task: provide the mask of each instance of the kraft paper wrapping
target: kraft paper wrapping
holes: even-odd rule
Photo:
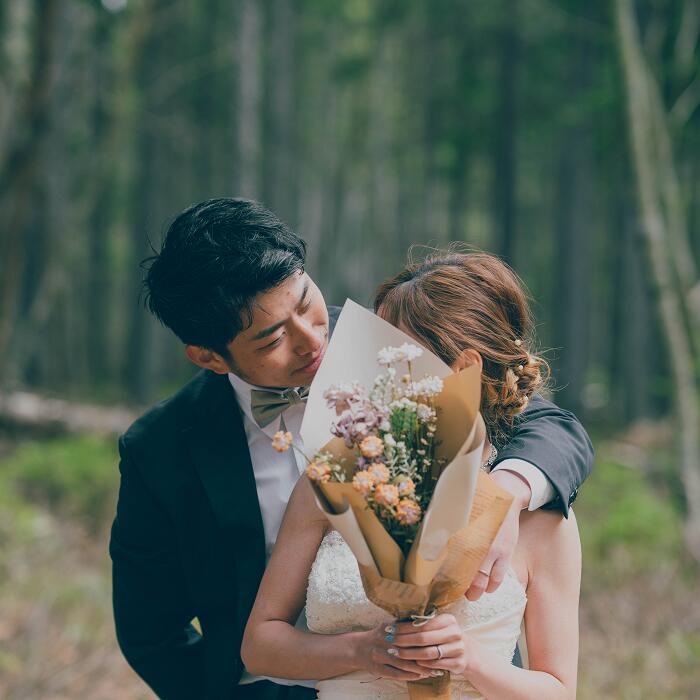
[[[428,372],[443,377],[444,387],[436,402],[438,409],[438,454],[447,464],[440,473],[433,495],[414,543],[406,557],[361,495],[348,483],[312,483],[320,507],[351,549],[357,559],[365,591],[371,601],[398,619],[427,614],[459,599],[469,588],[507,513],[513,498],[480,470],[486,433],[480,413],[480,376],[478,367],[472,366],[455,374],[427,350],[421,359],[425,370],[419,377]],[[301,432],[307,451],[327,450],[346,466],[349,480],[354,469],[355,456],[338,437],[319,444],[320,437],[329,433],[318,423],[323,420],[329,427],[333,417],[320,408],[319,399],[331,383],[363,377],[366,386],[370,359],[376,365],[376,352],[383,347],[414,341],[400,331],[352,302],[348,302],[342,312],[322,367],[311,388],[312,411],[307,408]],[[450,698],[450,680],[447,674],[440,678],[408,684],[411,700]],[[358,360],[357,346],[359,338],[372,347]],[[335,341],[354,337],[353,345]]]

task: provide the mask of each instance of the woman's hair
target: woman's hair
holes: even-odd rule
[[[465,349],[473,349],[481,355],[483,362],[481,409],[492,442],[502,444],[508,440],[516,416],[524,410],[532,394],[542,387],[549,375],[549,365],[534,352],[531,317],[523,285],[513,270],[496,256],[480,252],[466,252],[451,249],[432,252],[421,262],[415,262],[409,257],[409,263],[400,273],[380,286],[375,296],[374,309],[395,326],[402,325],[450,366]]]

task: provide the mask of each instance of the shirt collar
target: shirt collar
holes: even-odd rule
[[[282,394],[289,389],[284,388],[280,389],[259,386],[251,384],[233,373],[228,373],[229,381],[234,390],[239,406],[248,419],[257,426],[257,423],[253,417],[251,405],[251,391],[255,389],[275,393]],[[261,430],[272,436],[279,429],[280,419],[278,418]]]

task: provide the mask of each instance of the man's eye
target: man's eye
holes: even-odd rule
[[[279,337],[267,345],[262,347],[263,350],[272,348],[277,346],[281,341],[283,337],[284,336],[279,336]]]

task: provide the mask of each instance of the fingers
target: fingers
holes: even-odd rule
[[[386,650],[376,649],[374,655],[374,661],[379,668],[379,672],[383,677],[406,681],[418,680],[429,675],[429,671],[418,666],[414,661],[401,659],[395,654],[391,654]]]
[[[398,658],[401,659],[422,662],[433,661],[437,661],[458,656],[463,652],[464,646],[461,637],[458,641],[440,644],[438,650],[438,645],[434,645],[422,647],[418,647],[398,648]]]
[[[423,624],[417,625],[413,622],[396,622],[392,625],[394,629],[393,635],[413,634],[419,631],[424,632],[441,629],[456,623],[456,619],[452,614],[444,613],[436,616]]]
[[[479,571],[474,578],[471,585],[466,593],[466,597],[472,602],[478,600],[485,591],[489,583],[490,575],[492,570],[493,562],[491,561],[485,561],[481,567],[482,571]],[[483,572],[488,572],[488,575]]]
[[[491,570],[491,574],[485,591],[492,594],[502,583],[508,567],[508,559],[502,555],[501,557],[497,558]]]
[[[461,640],[462,633],[458,626],[455,624],[447,628],[435,630],[425,631],[396,635],[395,639],[392,644],[393,647],[398,649],[412,647],[428,647],[432,646],[433,648],[439,644],[443,645]]]

